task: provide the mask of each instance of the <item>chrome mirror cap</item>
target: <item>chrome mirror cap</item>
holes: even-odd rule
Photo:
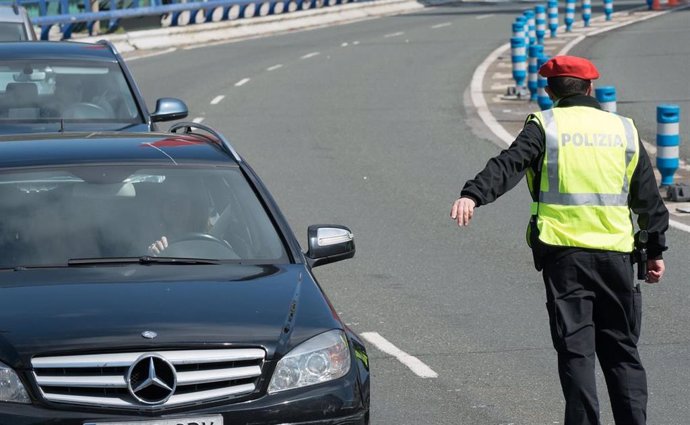
[[[174,98],[159,98],[156,103],[156,110],[150,116],[152,122],[161,122],[181,119],[188,116],[188,109],[185,103],[181,100]]]
[[[309,249],[306,256],[312,268],[321,265],[352,258],[355,253],[354,237],[350,229],[344,226],[336,225],[313,225],[308,227],[308,239]]]

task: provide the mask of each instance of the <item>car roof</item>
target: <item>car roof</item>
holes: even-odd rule
[[[0,43],[0,57],[2,60],[25,59],[38,59],[61,60],[67,59],[96,61],[117,62],[117,58],[109,46],[105,44],[97,44],[74,42],[36,41],[22,41],[20,42],[4,42]]]
[[[95,133],[61,133],[14,135],[0,136],[0,169],[5,168],[43,166],[101,164],[112,163],[124,164],[143,163],[165,165],[194,164],[236,165],[238,160],[215,139],[209,136],[198,134],[142,133],[97,132]]]
[[[24,17],[19,12],[19,8],[11,5],[0,5],[0,22],[24,23]]]

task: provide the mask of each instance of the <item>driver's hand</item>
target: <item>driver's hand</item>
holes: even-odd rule
[[[158,255],[164,251],[168,246],[168,241],[166,237],[167,236],[162,236],[161,238],[150,245],[148,246],[148,250],[149,254],[154,255]]]

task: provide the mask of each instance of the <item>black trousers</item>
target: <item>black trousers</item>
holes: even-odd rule
[[[599,425],[599,408],[595,380],[595,354],[604,373],[616,425],[642,425],[646,423],[647,385],[645,371],[641,363],[637,349],[641,320],[641,301],[639,287],[636,283],[630,254],[608,252],[572,251],[553,260],[544,262],[543,277],[545,283],[552,340],[558,355],[558,369],[566,405],[565,414],[565,425]]]

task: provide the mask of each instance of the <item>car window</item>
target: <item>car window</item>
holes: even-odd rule
[[[0,61],[0,125],[5,124],[53,121],[57,122],[62,121],[67,126],[71,123],[99,123],[116,122],[124,125],[144,122],[133,95],[119,66],[115,63],[85,63],[65,61],[42,61],[36,60],[14,61]]]
[[[208,169],[179,167],[141,168],[126,166],[81,166],[31,171],[0,173],[0,257],[0,267],[65,265],[71,259],[151,256],[210,259],[248,263],[279,263],[289,261],[282,240],[262,204],[238,167]],[[164,239],[168,240],[166,246],[157,253],[151,252],[151,246]]]
[[[27,40],[27,35],[23,23],[7,22],[0,22],[0,41],[23,41]]]

